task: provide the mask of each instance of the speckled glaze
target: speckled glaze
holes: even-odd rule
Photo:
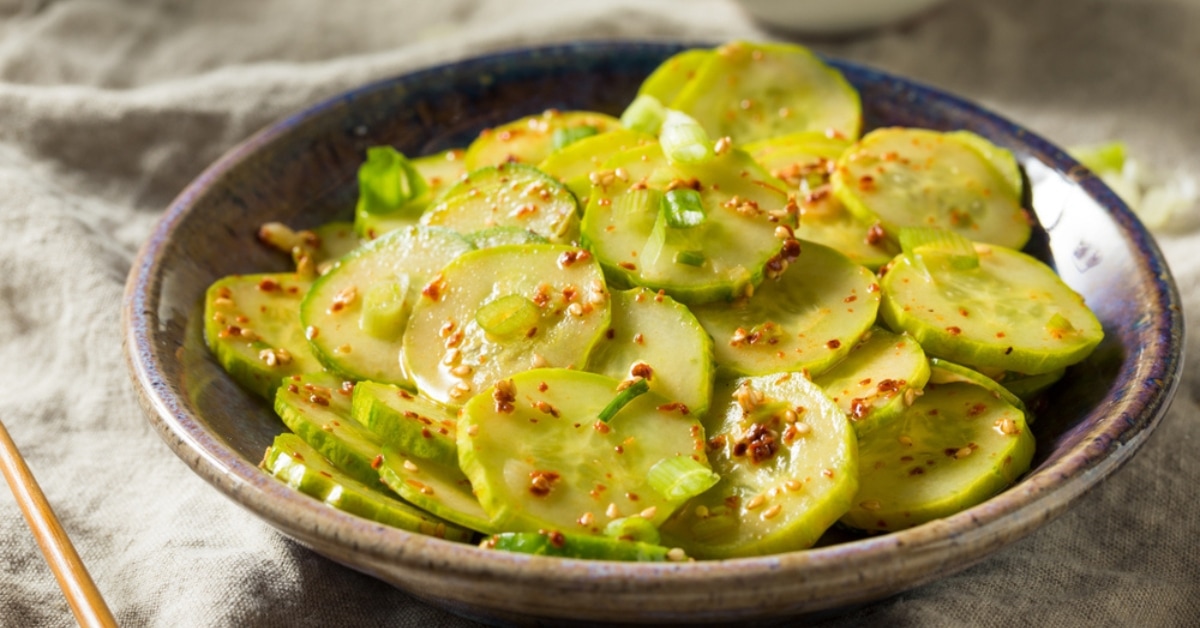
[[[791,618],[828,613],[876,600],[965,568],[1048,522],[1133,455],[1163,416],[1180,377],[1183,323],[1177,290],[1160,252],[1140,223],[1111,191],[1054,145],[993,114],[942,92],[862,67],[835,62],[862,94],[868,128],[889,125],[971,130],[1015,151],[1030,178],[1033,206],[1044,228],[1031,244],[1093,307],[1107,332],[1103,344],[1051,391],[1034,427],[1039,447],[1032,471],[1010,489],[976,508],[902,532],[864,538],[827,538],[819,549],[758,558],[678,564],[630,564],[554,559],[483,550],[388,528],[339,512],[291,490],[256,468],[264,449],[283,427],[266,405],[235,385],[208,355],[201,338],[199,314],[203,292],[211,281],[231,273],[284,269],[283,261],[255,242],[256,228],[271,219],[302,227],[349,216],[356,193],[355,173],[367,146],[388,143],[411,155],[463,145],[482,128],[551,107],[592,109],[618,114],[646,74],[681,45],[625,42],[567,45],[497,54],[401,76],[352,91],[277,123],[235,148],[197,178],[172,204],[145,245],[129,276],[124,305],[124,337],[132,379],[148,418],[171,448],[201,476],[251,512],[325,556],[403,588],[425,601],[464,615],[500,622],[699,623]]]

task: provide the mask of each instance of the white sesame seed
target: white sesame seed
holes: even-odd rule
[[[610,503],[607,508],[605,512],[606,516],[612,519],[620,518],[621,514],[615,503]]]

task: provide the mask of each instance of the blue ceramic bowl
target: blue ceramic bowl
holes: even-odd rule
[[[369,145],[392,144],[411,156],[464,145],[482,128],[552,107],[620,113],[648,72],[682,46],[657,43],[589,43],[514,51],[424,70],[357,89],[279,122],[236,147],[196,179],[171,205],[144,247],[129,277],[124,309],[125,343],[133,380],[149,419],[174,451],[215,487],[289,536],[334,560],[388,581],[433,604],[467,615],[505,621],[576,620],[595,622],[693,623],[795,617],[866,603],[963,569],[1054,518],[1134,454],[1163,416],[1180,376],[1183,318],[1174,282],[1155,243],[1125,205],[1093,175],[1047,141],[979,107],[947,94],[863,67],[833,62],[861,92],[868,128],[889,125],[971,130],[1015,151],[1029,178],[1033,207],[1044,228],[1032,245],[1094,309],[1107,332],[1103,344],[1053,388],[1035,426],[1038,451],[1032,470],[1012,488],[973,509],[902,532],[865,538],[828,538],[818,549],[765,557],[678,564],[629,564],[557,559],[493,552],[387,528],[337,511],[289,489],[256,468],[263,450],[283,427],[267,406],[234,384],[208,355],[201,338],[200,306],[205,287],[223,275],[285,268],[254,239],[259,224],[275,220],[303,228],[350,215],[356,194],[355,172]]]

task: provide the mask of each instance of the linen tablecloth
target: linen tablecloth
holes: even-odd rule
[[[424,605],[378,581],[328,561],[280,535],[195,476],[154,433],[135,403],[122,358],[119,315],[123,283],[137,249],[174,195],[220,153],[280,116],[364,82],[475,54],[528,44],[588,38],[787,38],[754,24],[732,2],[394,0],[26,1],[0,0],[0,412],[121,624],[129,626],[464,626],[472,623]],[[795,38],[821,51],[905,75],[973,99],[1066,146],[1121,138],[1145,167],[1200,179],[1200,3],[1195,0],[953,0],[917,19],[867,34],[834,40]],[[827,625],[1190,626],[1200,620],[1200,424],[1196,423],[1200,378],[1190,360],[1172,410],[1137,457],[1056,521],[967,571],[829,621]],[[0,495],[0,626],[68,626],[74,621],[13,500]],[[1191,320],[1200,312],[1200,224],[1195,206],[1158,231]]]

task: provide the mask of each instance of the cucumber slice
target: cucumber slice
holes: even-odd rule
[[[857,138],[861,128],[861,104],[858,94],[838,71],[828,66],[805,48],[793,44],[732,42],[719,47],[699,66],[694,77],[668,106],[691,115],[715,138],[729,136],[737,145],[796,132],[827,132],[851,139]]]
[[[902,254],[895,259],[882,279],[883,296],[880,315],[893,330],[904,330],[916,338],[927,354],[978,369],[1010,370],[1032,375],[1052,372],[1084,359],[1104,336],[1100,323],[1083,302],[1050,268],[1030,256],[1003,247],[975,244],[979,264],[973,269],[955,269],[953,261],[932,251],[925,254]]]
[[[832,177],[833,191],[849,210],[871,224],[878,220],[887,234],[894,239],[903,227],[937,227],[951,230],[971,240],[1020,249],[1031,234],[1030,218],[1020,204],[1020,191],[1012,186],[1011,173],[1000,172],[990,159],[981,154],[979,146],[982,138],[964,141],[966,136],[912,128],[886,128],[873,131],[840,157]]]
[[[458,435],[459,459],[482,504],[498,528],[511,531],[563,530],[584,535],[600,535],[609,521],[636,513],[658,526],[682,503],[712,483],[690,482],[682,491],[666,490],[659,463],[680,458],[688,459],[704,476],[712,476],[703,453],[703,431],[698,421],[677,411],[658,395],[650,392],[634,398],[606,423],[596,418],[617,394],[620,381],[601,375],[565,369],[539,369],[518,373],[470,400],[461,412]]]
[[[713,338],[718,374],[762,375],[779,372],[808,370],[811,375],[820,374],[846,356],[855,344],[874,324],[880,301],[880,292],[873,274],[830,248],[812,242],[802,242],[800,256],[777,281],[765,281],[749,299],[740,299],[732,303],[711,303],[694,307],[692,312]]]
[[[397,229],[417,224],[421,214],[429,205],[465,176],[467,172],[465,165],[465,151],[461,149],[452,149],[430,155],[413,159],[409,162],[423,178],[425,183],[425,190],[421,195],[407,204],[401,211],[384,214],[376,214],[365,211],[360,207],[356,207],[354,226],[356,231],[363,239],[372,240]]]
[[[311,282],[291,273],[229,276],[213,283],[206,292],[204,318],[204,338],[219,363],[239,384],[268,400],[273,398],[281,380],[286,376],[320,369],[320,365],[304,338],[299,316],[299,305]]]
[[[383,446],[377,436],[351,418],[351,399],[353,383],[327,373],[310,373],[286,378],[275,397],[275,410],[285,425],[339,469],[359,482],[371,486],[378,486],[379,480],[375,467]]]
[[[1034,375],[1029,375],[1008,371],[1004,372],[997,380],[1007,389],[1023,401],[1029,403],[1039,394],[1061,379],[1065,373],[1065,369],[1058,369],[1044,374]],[[1035,418],[1033,414],[1028,414],[1027,417],[1030,423],[1033,423]]]
[[[592,256],[584,250],[558,245],[508,245],[473,251],[448,264],[423,291],[416,304],[403,340],[407,366],[420,390],[435,401],[452,406],[464,404],[470,396],[509,375],[538,366],[583,366],[591,349],[610,325],[610,301],[600,268]],[[533,323],[507,336],[490,335],[480,324],[478,313],[496,301],[513,295],[537,305]]]
[[[317,237],[316,247],[313,253],[313,261],[318,269],[326,267],[347,254],[359,246],[361,242],[354,229],[353,223],[342,221],[335,221],[318,226],[311,230]]]
[[[776,235],[777,228],[784,226],[790,239],[790,229],[795,223],[795,208],[787,202],[783,186],[741,151],[727,150],[702,164],[676,165],[669,163],[659,145],[624,151],[605,164],[603,171],[598,172],[584,217],[581,236],[612,278],[624,283],[662,289],[681,302],[696,303],[733,298],[751,290],[760,283],[769,264],[776,272],[786,265],[791,248]],[[668,192],[686,190],[698,191],[707,217],[702,224],[689,228],[668,227],[662,218],[661,201]],[[698,252],[702,258],[700,265],[687,263],[680,253]]]
[[[909,527],[953,514],[982,502],[1004,489],[1029,468],[1036,443],[1026,424],[1023,413],[982,387],[964,383],[941,384],[930,385],[906,412],[895,420],[861,437],[859,443],[860,487],[852,508],[841,520],[847,525],[866,530],[892,531]]]
[[[571,135],[582,135],[579,129],[590,129],[598,134],[621,128],[619,120],[604,114],[585,111],[560,111],[551,109],[539,114],[528,116],[482,132],[479,136],[467,149],[465,159],[468,170],[514,162],[529,164],[540,163],[556,149],[561,147]]]
[[[658,295],[644,287],[633,290],[612,292],[612,317],[611,326],[590,356],[587,370],[620,379],[630,377],[633,367],[639,362],[649,366],[649,389],[672,401],[682,403],[686,409],[697,416],[702,416],[707,409],[711,398],[714,366],[712,339],[687,308],[665,295]]]
[[[488,534],[496,533],[500,530],[492,524],[487,514],[481,507],[470,482],[456,464],[444,465],[432,460],[422,460],[407,455],[388,445],[384,450],[378,476],[382,482],[409,502],[437,516],[472,530]]]
[[[890,420],[911,404],[930,379],[930,363],[917,341],[906,335],[898,335],[881,328],[875,328],[851,350],[846,358],[813,380],[847,414],[857,434],[861,435]]]
[[[426,281],[446,263],[472,248],[459,234],[446,230],[410,226],[390,233],[361,247],[341,260],[312,286],[300,307],[300,318],[313,351],[326,367],[353,379],[412,386],[403,368],[401,337],[408,315]]]
[[[650,562],[663,562],[669,560],[687,560],[681,553],[672,554],[668,548],[647,543],[573,534],[567,534],[557,531],[542,531],[538,532],[502,533],[488,538],[480,546],[485,548],[536,555],[597,560]]]
[[[1022,412],[1028,421],[1030,415],[1024,403],[1021,399],[991,377],[964,366],[938,358],[929,358],[930,372],[929,384],[966,383],[982,387]]]
[[[511,244],[544,244],[550,241],[545,237],[523,228],[506,226],[497,226],[466,234],[465,237],[475,248],[480,249]]]
[[[816,133],[799,133],[760,141],[746,146],[745,150],[774,176],[785,182],[797,195],[800,211],[799,227],[795,231],[797,237],[822,244],[839,251],[856,263],[876,269],[890,261],[900,250],[886,238],[881,227],[876,227],[848,210],[832,192],[832,187],[829,181],[838,157],[853,144],[849,140],[829,137]]]
[[[1017,160],[1010,150],[997,146],[986,139],[970,131],[960,130],[947,133],[952,137],[975,150],[989,162],[1003,177],[1012,191],[1019,199],[1023,191],[1023,181]]]
[[[844,413],[817,386],[799,374],[789,373],[728,381],[718,387],[715,397],[719,401],[702,420],[708,437],[708,456],[722,480],[713,488],[692,500],[660,529],[666,544],[681,546],[689,555],[701,558],[728,558],[798,550],[809,547],[849,509],[859,484],[855,434]]]
[[[421,218],[421,224],[446,227],[462,233],[468,233],[496,226],[512,226],[530,230],[556,243],[568,243],[577,239],[579,226],[578,207],[575,199],[568,190],[555,180],[533,167],[511,163],[471,171],[465,178],[445,193]]]
[[[445,465],[456,466],[458,461],[456,439],[457,417],[445,408],[398,387],[363,380],[355,386],[352,398],[352,416],[387,443],[407,455],[422,460],[432,460]]]
[[[294,434],[284,433],[276,437],[272,446],[268,448],[261,466],[266,471],[289,486],[345,512],[400,529],[459,542],[469,542],[473,536],[472,532],[432,516],[396,499],[386,496],[371,486],[361,483],[338,469],[322,457],[319,453]]]
[[[710,49],[689,49],[673,55],[657,67],[643,82],[638,91],[638,95],[647,95],[655,98],[664,105],[670,105],[678,96],[690,81],[694,79],[699,69],[715,53]]]
[[[653,144],[657,141],[655,137],[645,133],[627,129],[618,129],[582,139],[552,153],[538,165],[538,169],[564,183],[580,202],[581,206],[586,206],[592,185],[591,174],[602,169],[604,162],[620,152],[641,146]]]

